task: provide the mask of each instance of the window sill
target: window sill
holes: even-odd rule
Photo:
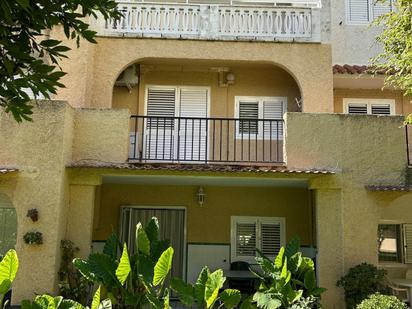
[[[408,265],[403,263],[393,262],[395,263],[380,263],[378,264],[378,268],[408,268]]]

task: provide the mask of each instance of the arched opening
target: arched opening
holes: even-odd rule
[[[237,163],[283,163],[283,119],[286,112],[302,112],[302,95],[299,85],[293,76],[286,69],[273,64],[257,62],[154,59],[145,59],[127,66],[118,76],[113,88],[112,108],[128,108],[132,116],[129,159],[144,161],[218,162]]]
[[[2,256],[10,249],[16,248],[15,247],[17,239],[17,216],[15,208],[13,206],[11,201],[7,195],[0,193],[0,256]]]

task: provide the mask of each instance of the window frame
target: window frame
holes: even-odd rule
[[[280,225],[280,247],[285,246],[286,242],[286,221],[285,217],[277,217],[255,216],[231,216],[230,235],[231,233],[230,246],[230,252],[231,262],[242,261],[254,264],[256,255],[252,256],[238,256],[236,253],[236,245],[237,241],[236,228],[236,223],[252,223],[256,224],[256,247],[260,250],[261,243],[260,240],[262,236],[260,224],[271,224],[275,223]],[[276,257],[274,256],[268,256],[268,258],[273,259]]]
[[[399,239],[396,239],[397,245],[399,242],[399,247],[397,250],[397,255],[401,256],[399,257],[401,258],[397,261],[390,261],[380,260],[380,256],[379,247],[377,248],[378,252],[378,261],[379,265],[399,265],[406,264],[405,261],[405,245],[406,239],[405,241],[403,230],[403,226],[404,224],[398,221],[386,220],[382,221],[379,221],[377,229],[377,233],[379,230],[379,226],[384,225],[393,225],[397,226],[397,229],[399,229]]]
[[[345,16],[346,24],[352,26],[366,26],[373,22],[377,17],[374,16],[373,7],[373,1],[376,1],[374,0],[366,0],[368,3],[368,21],[363,22],[359,21],[351,21],[350,18],[350,0],[345,0]],[[392,6],[394,5],[393,0],[388,0],[391,1]],[[393,6],[390,10],[393,11]]]
[[[370,98],[344,98],[343,101],[343,112],[346,114],[350,114],[349,111],[349,105],[352,104],[366,104],[367,108],[367,114],[364,115],[386,116],[395,116],[396,114],[395,107],[396,103],[395,99],[384,99],[376,98],[378,99]],[[390,115],[372,114],[372,105],[375,105],[373,104],[385,105],[389,105],[390,107]]]
[[[253,103],[252,101],[256,101],[258,105],[258,116],[257,120],[264,120],[264,113],[263,115],[264,110],[263,105],[264,101],[274,101],[278,100],[282,101],[283,107],[283,113],[282,118],[277,120],[283,120],[284,115],[287,111],[287,97],[273,96],[235,96],[235,112],[234,110],[235,119],[240,119],[240,105],[241,101],[247,101]],[[241,139],[248,138],[249,134],[251,140],[260,140],[264,139],[263,121],[258,121],[258,130],[257,134],[243,133],[243,134],[239,132],[239,128],[240,120],[236,124],[236,139]],[[283,134],[279,135],[279,139],[272,138],[273,141],[278,140],[283,140]],[[269,140],[271,138],[265,138],[265,140]]]

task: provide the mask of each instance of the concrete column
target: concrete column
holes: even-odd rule
[[[66,234],[66,239],[71,241],[80,248],[78,256],[84,258],[85,258],[90,254],[93,228],[93,221],[95,201],[95,190],[96,186],[92,185],[70,185],[69,205],[67,217],[68,215]]]
[[[317,234],[317,245],[318,253],[317,257],[318,277],[318,282],[320,287],[324,287],[328,289],[322,296],[322,303],[325,308],[332,309],[344,308],[343,290],[335,285],[337,281],[343,274],[344,270],[342,222],[342,216],[341,193],[340,189],[316,189],[315,194],[316,224]]]

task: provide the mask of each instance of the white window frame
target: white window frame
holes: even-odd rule
[[[263,102],[266,101],[281,100],[283,103],[283,110],[284,112],[281,119],[278,120],[283,120],[284,115],[287,111],[287,97],[281,97],[259,96],[235,96],[235,118],[240,119],[239,115],[240,111],[239,105],[241,101],[257,101],[258,105],[258,119],[256,120],[261,120],[265,119],[263,113]],[[257,139],[262,141],[263,137],[263,121],[258,121],[258,134],[250,134],[250,139],[253,140]],[[246,133],[243,134],[239,133],[239,123],[237,123],[236,128],[236,139],[241,139],[248,138],[248,134]],[[283,134],[279,136],[279,140],[283,140]],[[264,139],[269,140],[268,137]],[[271,138],[275,141],[276,139]]]
[[[373,8],[373,4],[375,0],[366,0],[364,1],[368,1],[368,17],[369,17],[368,21],[363,22],[359,21],[351,21],[350,18],[350,0],[345,0],[345,9],[346,23],[347,25],[360,26],[364,26],[369,24],[374,21],[376,17],[374,15]],[[393,0],[388,0],[391,1]]]
[[[236,223],[256,223],[256,230],[257,228],[256,236],[256,240],[257,250],[260,246],[261,233],[260,224],[271,224],[275,223],[280,225],[280,243],[281,247],[286,245],[286,221],[284,217],[274,217],[252,216],[231,216],[231,241],[230,245],[231,255],[231,262],[240,261],[251,263],[255,263],[255,256],[238,256],[236,253],[236,244],[237,240],[236,229]],[[276,258],[273,256],[268,256],[268,258],[272,259]]]
[[[366,103],[367,109],[367,115],[372,115],[372,105],[377,104],[386,105],[390,105],[390,115],[379,115],[382,116],[394,116],[395,114],[395,100],[393,99],[385,99],[363,98],[344,98],[343,101],[343,109],[345,114],[349,114],[349,105],[352,104],[360,104],[365,105]]]

